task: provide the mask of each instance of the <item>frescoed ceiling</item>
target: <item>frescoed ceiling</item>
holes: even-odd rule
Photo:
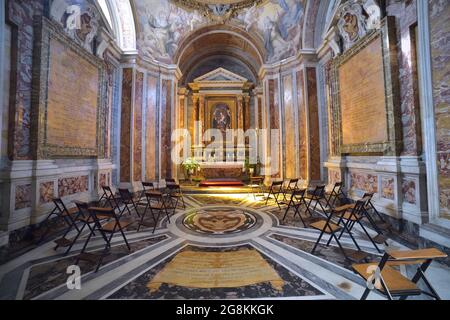
[[[139,52],[146,58],[166,63],[178,63],[177,59],[182,55],[179,51],[192,50],[201,55],[204,43],[208,50],[218,51],[225,48],[224,36],[210,36],[204,41],[196,41],[195,49],[181,47],[188,44],[185,40],[195,33],[199,39],[203,29],[208,30],[210,35],[212,29],[219,33],[223,30],[237,29],[250,44],[245,44],[241,51],[253,59],[257,56],[262,57],[263,63],[272,63],[295,55],[301,47],[301,39],[304,16],[307,0],[183,0],[134,0],[138,28],[137,45]],[[226,38],[227,43],[242,42],[241,38],[233,39]]]

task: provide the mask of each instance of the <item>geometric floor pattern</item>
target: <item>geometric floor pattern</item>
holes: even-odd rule
[[[135,225],[126,230],[126,235],[132,250],[127,250],[121,236],[114,237],[111,251],[105,258],[99,271],[94,274],[95,264],[81,261],[81,290],[69,290],[66,283],[68,277],[67,268],[74,263],[87,235],[80,237],[69,255],[64,256],[61,250],[54,251],[54,242],[50,241],[0,266],[0,299],[262,299],[339,299],[346,300],[359,299],[366,288],[366,283],[351,270],[351,266],[333,242],[326,247],[326,238],[313,255],[309,253],[320,233],[312,228],[305,228],[300,220],[289,213],[285,221],[281,221],[285,212],[270,203],[266,206],[263,201],[256,201],[251,195],[243,194],[211,195],[185,195],[186,209],[178,209],[170,218],[161,220],[153,234],[151,225],[137,232]],[[370,260],[379,259],[380,255],[362,233],[354,228],[354,236]],[[450,273],[447,268],[436,264],[429,270],[436,273],[436,280],[442,288],[449,288]],[[103,240],[97,237],[89,243],[88,251],[95,253],[103,249]],[[342,243],[348,254],[355,248],[350,238],[343,236]],[[403,245],[388,239],[389,249],[407,249]],[[384,299],[376,293],[372,292],[368,299]],[[444,298],[449,298],[448,293],[440,292]],[[306,221],[311,218],[304,216]]]

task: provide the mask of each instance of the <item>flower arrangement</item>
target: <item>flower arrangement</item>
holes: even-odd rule
[[[189,178],[189,180],[194,173],[199,169],[200,165],[198,161],[197,161],[193,158],[187,158],[182,164],[183,169],[185,170],[187,175]]]

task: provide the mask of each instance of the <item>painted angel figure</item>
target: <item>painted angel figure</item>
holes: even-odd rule
[[[286,42],[283,38],[276,22],[272,20],[267,16],[264,20],[264,42],[267,52],[269,60],[275,60],[280,57],[285,50],[289,47],[289,43]]]
[[[170,30],[171,26],[169,22],[168,15],[167,17],[162,9],[157,16],[150,15],[148,19],[148,23],[153,30],[158,50],[164,56],[168,55],[168,46],[170,42]]]
[[[290,36],[289,33],[290,30],[299,26],[301,17],[303,16],[304,10],[302,2],[299,0],[277,0],[278,4],[284,11],[279,15],[278,22],[278,26],[280,33],[284,40],[288,40]]]
[[[253,26],[257,25],[259,16],[258,13],[258,9],[256,3],[254,5],[247,10],[246,10],[244,15],[242,19],[242,21],[245,25],[245,28],[248,33]]]

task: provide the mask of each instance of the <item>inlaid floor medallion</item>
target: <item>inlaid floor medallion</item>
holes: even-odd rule
[[[252,228],[256,222],[256,217],[249,212],[241,209],[207,209],[196,211],[187,215],[183,221],[183,225],[190,230],[203,234],[235,234]]]

